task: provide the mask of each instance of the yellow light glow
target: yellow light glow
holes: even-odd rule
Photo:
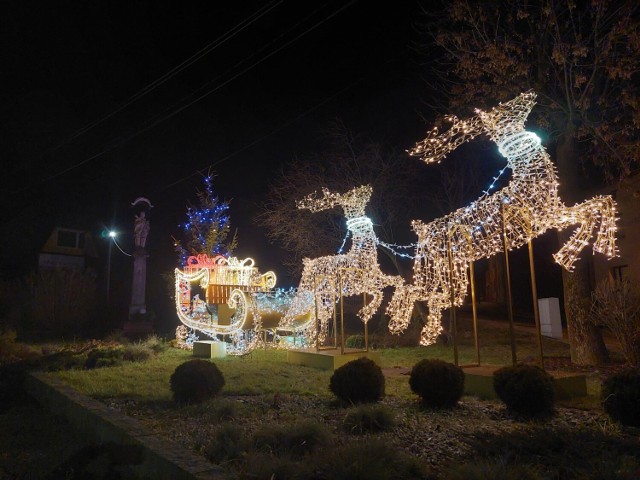
[[[303,260],[303,272],[297,292],[282,320],[281,327],[285,329],[290,327],[298,317],[308,312],[310,308],[316,308],[320,329],[319,340],[323,341],[327,331],[329,321],[333,315],[336,304],[340,297],[342,285],[342,295],[346,297],[366,293],[372,300],[357,313],[363,322],[367,323],[380,306],[383,298],[383,288],[387,286],[400,287],[403,283],[401,277],[386,275],[380,269],[377,258],[377,240],[371,220],[365,216],[365,210],[372,193],[372,188],[368,185],[355,188],[342,194],[323,189],[321,195],[312,194],[297,202],[298,208],[317,212],[341,206],[346,218],[347,227],[352,236],[352,244],[350,250],[346,253]],[[316,332],[310,328],[307,333],[311,335]],[[308,343],[312,344],[312,339],[308,339]]]
[[[229,354],[245,354],[255,348],[260,341],[261,315],[251,294],[267,291],[275,286],[276,278],[275,273],[270,272],[260,275],[253,259],[249,258],[240,260],[235,257],[227,258],[220,256],[211,258],[203,254],[189,258],[184,271],[175,268],[175,298],[177,315],[184,327],[201,332],[213,338],[220,336],[228,336],[232,342],[226,347]],[[221,322],[220,307],[223,303],[233,310],[228,323]],[[191,285],[197,283],[205,290],[206,299],[201,299],[199,295],[191,296]],[[177,334],[178,343],[186,346],[185,339],[188,331],[180,328]],[[250,317],[252,325],[247,327],[247,321]],[[209,308],[216,305],[215,309]]]
[[[503,251],[503,231],[509,250],[521,246],[550,229],[565,229],[573,225],[578,225],[572,236],[554,256],[555,261],[569,271],[597,228],[597,234],[593,250],[609,257],[616,256],[615,234],[616,226],[615,201],[609,196],[598,196],[572,207],[565,206],[558,194],[558,179],[554,166],[536,134],[524,130],[524,123],[535,103],[536,93],[527,92],[488,111],[476,110],[476,115],[464,121],[452,116],[445,118],[452,126],[442,134],[435,128],[409,152],[428,163],[439,162],[450,152],[481,134],[485,134],[496,143],[512,172],[512,179],[506,187],[496,193],[484,195],[469,205],[428,223],[415,219],[411,225],[419,238],[413,272],[413,284],[397,288],[386,311],[391,317],[389,328],[394,333],[401,333],[408,326],[415,301],[425,301],[429,308],[427,323],[423,329],[420,344],[427,345],[434,343],[441,330],[441,312],[452,305],[462,305],[467,293],[469,263]]]

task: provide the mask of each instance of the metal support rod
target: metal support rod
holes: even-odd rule
[[[364,322],[364,334],[365,350],[368,351],[368,322]],[[366,307],[367,303],[367,293],[363,291],[363,308]]]
[[[516,365],[517,361],[515,339],[512,298],[511,284],[508,248],[508,240],[506,230],[506,220],[504,203],[501,210],[502,212],[503,242],[505,263],[507,290],[507,298],[508,314],[512,360],[512,364]]]
[[[448,257],[450,280],[450,296],[451,304],[450,308],[451,330],[453,345],[454,361],[454,365],[458,366],[459,362],[458,356],[457,333],[456,335],[457,327],[456,322],[455,299],[454,276],[453,258],[451,236],[451,231],[448,236]]]
[[[474,268],[474,262],[475,261],[471,260],[469,268],[470,282],[472,305],[473,324],[474,334],[474,338],[476,358],[476,361],[479,367],[480,365],[480,355],[478,334],[477,317],[476,298],[475,291]]]
[[[341,354],[344,354],[345,345],[344,330],[344,319],[343,290],[342,275],[340,274],[339,282],[340,294],[340,305],[341,327]]]
[[[334,347],[336,350],[338,346],[337,342],[338,340],[337,320],[337,311],[334,306],[333,311],[333,323],[334,343]],[[335,298],[334,301],[335,303]]]
[[[544,369],[544,356],[543,351],[541,329],[539,312],[535,270],[534,263],[534,255],[531,237],[528,241],[528,248],[530,268],[532,294],[533,302],[534,316],[537,336],[538,358],[539,363],[542,369]]]
[[[317,353],[320,349],[319,342],[319,328],[320,328],[318,316],[318,309],[317,286],[317,277],[314,276],[314,298],[315,320],[315,343]]]

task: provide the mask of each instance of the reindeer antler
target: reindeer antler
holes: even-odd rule
[[[451,127],[441,134],[436,126],[430,131],[425,139],[417,143],[414,148],[407,152],[413,156],[418,156],[427,163],[432,163],[441,161],[446,155],[457,148],[464,143],[473,139],[483,132],[483,122],[478,114],[466,120],[460,120],[454,114],[443,118],[444,121],[451,123]]]
[[[365,215],[365,208],[369,201],[372,193],[372,187],[368,185],[364,185],[350,190],[343,194],[332,192],[326,188],[322,188],[322,196],[318,196],[317,191],[296,202],[298,209],[307,209],[313,212],[317,212],[329,209],[338,206],[342,207],[345,217],[352,218]]]
[[[417,143],[413,149],[408,150],[409,155],[418,156],[427,163],[439,162],[449,153],[464,143],[473,139],[486,131],[494,142],[499,143],[498,133],[502,135],[523,130],[525,121],[535,103],[536,95],[532,90],[521,94],[509,101],[498,105],[487,112],[477,109],[476,115],[464,120],[460,120],[454,115],[446,116],[442,119],[452,125],[445,132],[440,133],[438,128],[434,127],[427,135],[425,139]]]

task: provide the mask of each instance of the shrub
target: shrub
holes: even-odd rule
[[[464,389],[464,374],[461,368],[450,363],[435,359],[424,359],[414,365],[411,371],[409,382],[412,391],[421,397],[423,404],[430,407],[441,408],[450,408],[454,407],[462,396]]]
[[[635,366],[640,366],[640,288],[628,279],[617,280],[607,279],[598,284],[592,299],[591,313],[594,319],[598,324],[606,326],[612,333],[621,345],[625,360]]]
[[[237,405],[235,402],[225,399],[217,399],[210,404],[207,413],[207,418],[213,421],[218,422],[228,421],[238,417],[238,410]]]
[[[125,348],[121,345],[110,345],[92,349],[88,354],[85,364],[85,368],[90,369],[117,365],[123,359]]]
[[[331,439],[331,435],[325,426],[313,421],[304,421],[293,425],[287,426],[268,425],[262,428],[255,433],[253,437],[253,443],[258,450],[281,454],[301,455],[310,452],[319,447],[328,445]]]
[[[25,344],[20,343],[16,341],[17,337],[16,331],[12,329],[0,330],[0,365],[23,360],[34,359],[41,356],[41,353],[37,351],[33,348]]]
[[[380,439],[375,439],[366,441],[356,442],[336,448],[318,460],[324,462],[317,469],[321,472],[312,478],[327,480],[354,480],[358,479],[375,480],[415,480],[429,478],[425,469],[419,460],[389,445],[388,441],[384,441]],[[331,462],[326,462],[327,458],[331,458]]]
[[[151,334],[141,344],[145,346],[157,354],[167,349],[167,345],[162,338],[155,334]]]
[[[494,373],[493,383],[496,394],[506,405],[509,410],[525,416],[547,415],[553,412],[555,397],[553,379],[547,372],[536,366],[520,364],[515,366],[503,367]]]
[[[530,465],[519,465],[507,464],[502,460],[456,464],[452,466],[446,471],[446,480],[494,480],[498,479],[503,480],[542,480],[547,478],[539,472],[540,469]]]
[[[258,451],[252,451],[242,458],[241,473],[235,478],[244,479],[267,480],[299,480],[316,477],[311,476],[312,472],[306,462],[297,460],[286,455],[277,455],[270,453]]]
[[[215,396],[220,392],[225,383],[223,375],[215,364],[211,362],[199,359],[193,359],[182,364],[177,367],[171,376],[170,381],[170,387],[173,393],[174,400],[178,403],[198,403]]]
[[[345,341],[345,346],[348,348],[357,348],[359,349],[364,348],[364,337],[361,335],[352,335],[348,337],[347,337]]]
[[[351,361],[336,369],[330,380],[330,389],[338,398],[344,402],[357,403],[371,403],[376,402],[381,399],[385,391],[385,380],[380,367],[373,361],[365,357]]]
[[[141,343],[127,345],[124,349],[123,356],[123,360],[130,361],[143,361],[148,359],[153,356],[153,351],[148,347],[146,345]]]
[[[625,425],[640,427],[640,369],[635,368],[623,371],[615,374],[606,379],[602,385],[602,395],[603,405],[606,412],[612,419]]]
[[[620,480],[637,478],[638,467],[640,458],[640,441],[636,438],[611,435],[596,429],[569,427],[550,428],[543,426],[535,426],[508,432],[501,431],[495,432],[479,431],[470,435],[465,441],[470,446],[470,453],[474,463],[499,464],[492,467],[494,475],[484,476],[473,476],[470,472],[465,476],[446,475],[442,478],[497,479],[511,479],[515,480],[533,478],[538,474],[543,478],[566,479]],[[505,465],[505,476],[500,476],[500,463]],[[516,476],[517,466],[530,467],[530,473],[526,467]]]
[[[243,432],[239,426],[229,423],[225,423],[217,430],[212,441],[204,448],[204,454],[207,459],[214,463],[226,462],[240,458],[247,451],[247,446]]]
[[[95,272],[90,269],[82,271],[73,269],[44,270],[28,275],[26,279],[25,292],[28,298],[25,304],[25,323],[48,333],[61,334],[71,331],[77,332],[86,327],[95,316],[98,305],[96,301],[97,281]]]
[[[111,343],[128,344],[130,341],[121,329],[117,329],[112,331],[104,337],[104,341]]]
[[[371,433],[390,430],[394,427],[395,421],[394,414],[389,408],[375,405],[360,405],[348,411],[343,421],[343,426],[346,431],[357,434]]]

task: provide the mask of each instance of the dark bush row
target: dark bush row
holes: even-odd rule
[[[539,367],[531,365],[520,364],[499,369],[494,374],[493,381],[494,389],[498,397],[512,413],[527,417],[546,416],[553,414],[555,402],[554,382],[550,374]],[[464,373],[460,367],[437,359],[423,359],[411,369],[409,383],[412,391],[419,396],[424,406],[432,408],[453,408],[461,398],[464,390]],[[362,404],[378,402],[385,394],[385,379],[380,367],[370,359],[363,357],[339,367],[331,377],[329,387],[339,400],[346,404]],[[197,403],[208,399],[218,394],[224,385],[224,377],[215,364],[204,360],[195,359],[184,363],[175,369],[170,381],[174,399],[180,403]],[[604,409],[614,420],[626,425],[640,426],[640,369],[630,369],[611,376],[602,384],[602,397]],[[353,412],[345,418],[345,428],[358,433],[388,429],[393,423],[393,417],[382,411],[361,409]],[[110,362],[111,356],[101,356],[97,361]]]

